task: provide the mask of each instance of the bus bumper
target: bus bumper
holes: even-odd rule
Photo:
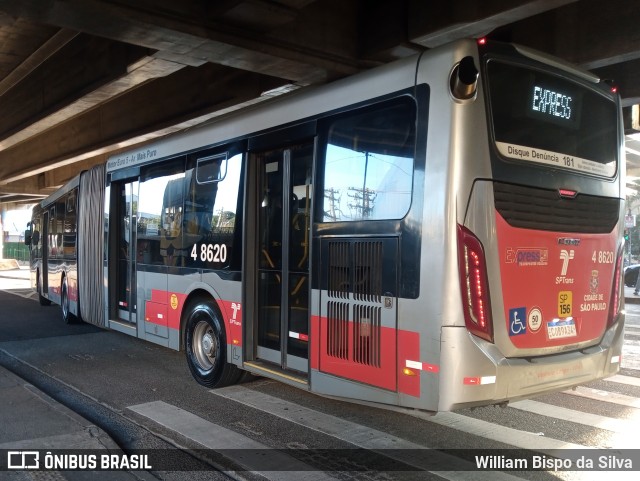
[[[463,327],[442,327],[440,384],[441,388],[438,410],[448,411],[483,405],[501,404],[538,395],[567,389],[616,374],[620,369],[622,346],[624,339],[624,310],[613,325],[607,330],[599,344],[579,350],[544,356],[525,358],[505,358],[493,344],[473,336]]]

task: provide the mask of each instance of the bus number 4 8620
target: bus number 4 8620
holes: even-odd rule
[[[197,243],[193,245],[190,257],[197,261],[199,257],[201,262],[207,262],[222,263],[226,262],[227,254],[227,248],[226,244],[206,244],[204,243],[200,244],[199,255],[198,254],[198,245]]]

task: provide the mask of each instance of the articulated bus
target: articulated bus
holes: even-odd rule
[[[612,375],[620,369],[624,316],[621,279],[623,199],[625,170],[619,96],[594,74],[520,46],[465,39],[325,86],[300,90],[113,156],[103,166],[84,172],[36,208],[30,232],[33,282],[42,302],[60,303],[66,321],[76,318],[184,352],[192,375],[202,386],[219,387],[240,381],[247,373],[275,379],[326,396],[386,407],[442,411],[506,402],[566,388]]]

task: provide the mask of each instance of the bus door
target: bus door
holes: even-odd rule
[[[138,180],[112,183],[111,188],[111,204],[115,215],[111,216],[110,221],[111,238],[114,248],[111,252],[111,257],[116,262],[109,262],[110,278],[115,284],[115,290],[110,295],[110,317],[122,321],[135,324],[137,320],[136,313],[136,268],[135,243],[137,212]]]
[[[309,296],[310,292],[309,259],[312,182],[313,141],[254,154],[253,163],[258,168],[257,225],[256,253],[257,287],[254,300],[257,307],[257,324],[253,331],[256,336],[255,359],[276,364],[283,369],[290,369],[304,373],[308,372],[309,316]]]

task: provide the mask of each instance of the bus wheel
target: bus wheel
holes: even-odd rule
[[[42,291],[40,279],[40,274],[41,273],[37,272],[36,277],[36,290],[39,298],[39,302],[41,306],[49,306],[51,303],[51,301],[42,295]]]
[[[65,323],[70,324],[75,322],[75,317],[70,311],[69,299],[68,292],[68,285],[66,276],[62,280],[61,295],[61,303],[62,313],[63,319]]]
[[[213,302],[209,301],[200,301],[193,309],[189,311],[185,326],[185,347],[188,366],[193,376],[199,384],[210,388],[221,387],[235,383],[239,379],[241,372],[235,365],[229,364],[226,360],[226,340],[223,322]]]

